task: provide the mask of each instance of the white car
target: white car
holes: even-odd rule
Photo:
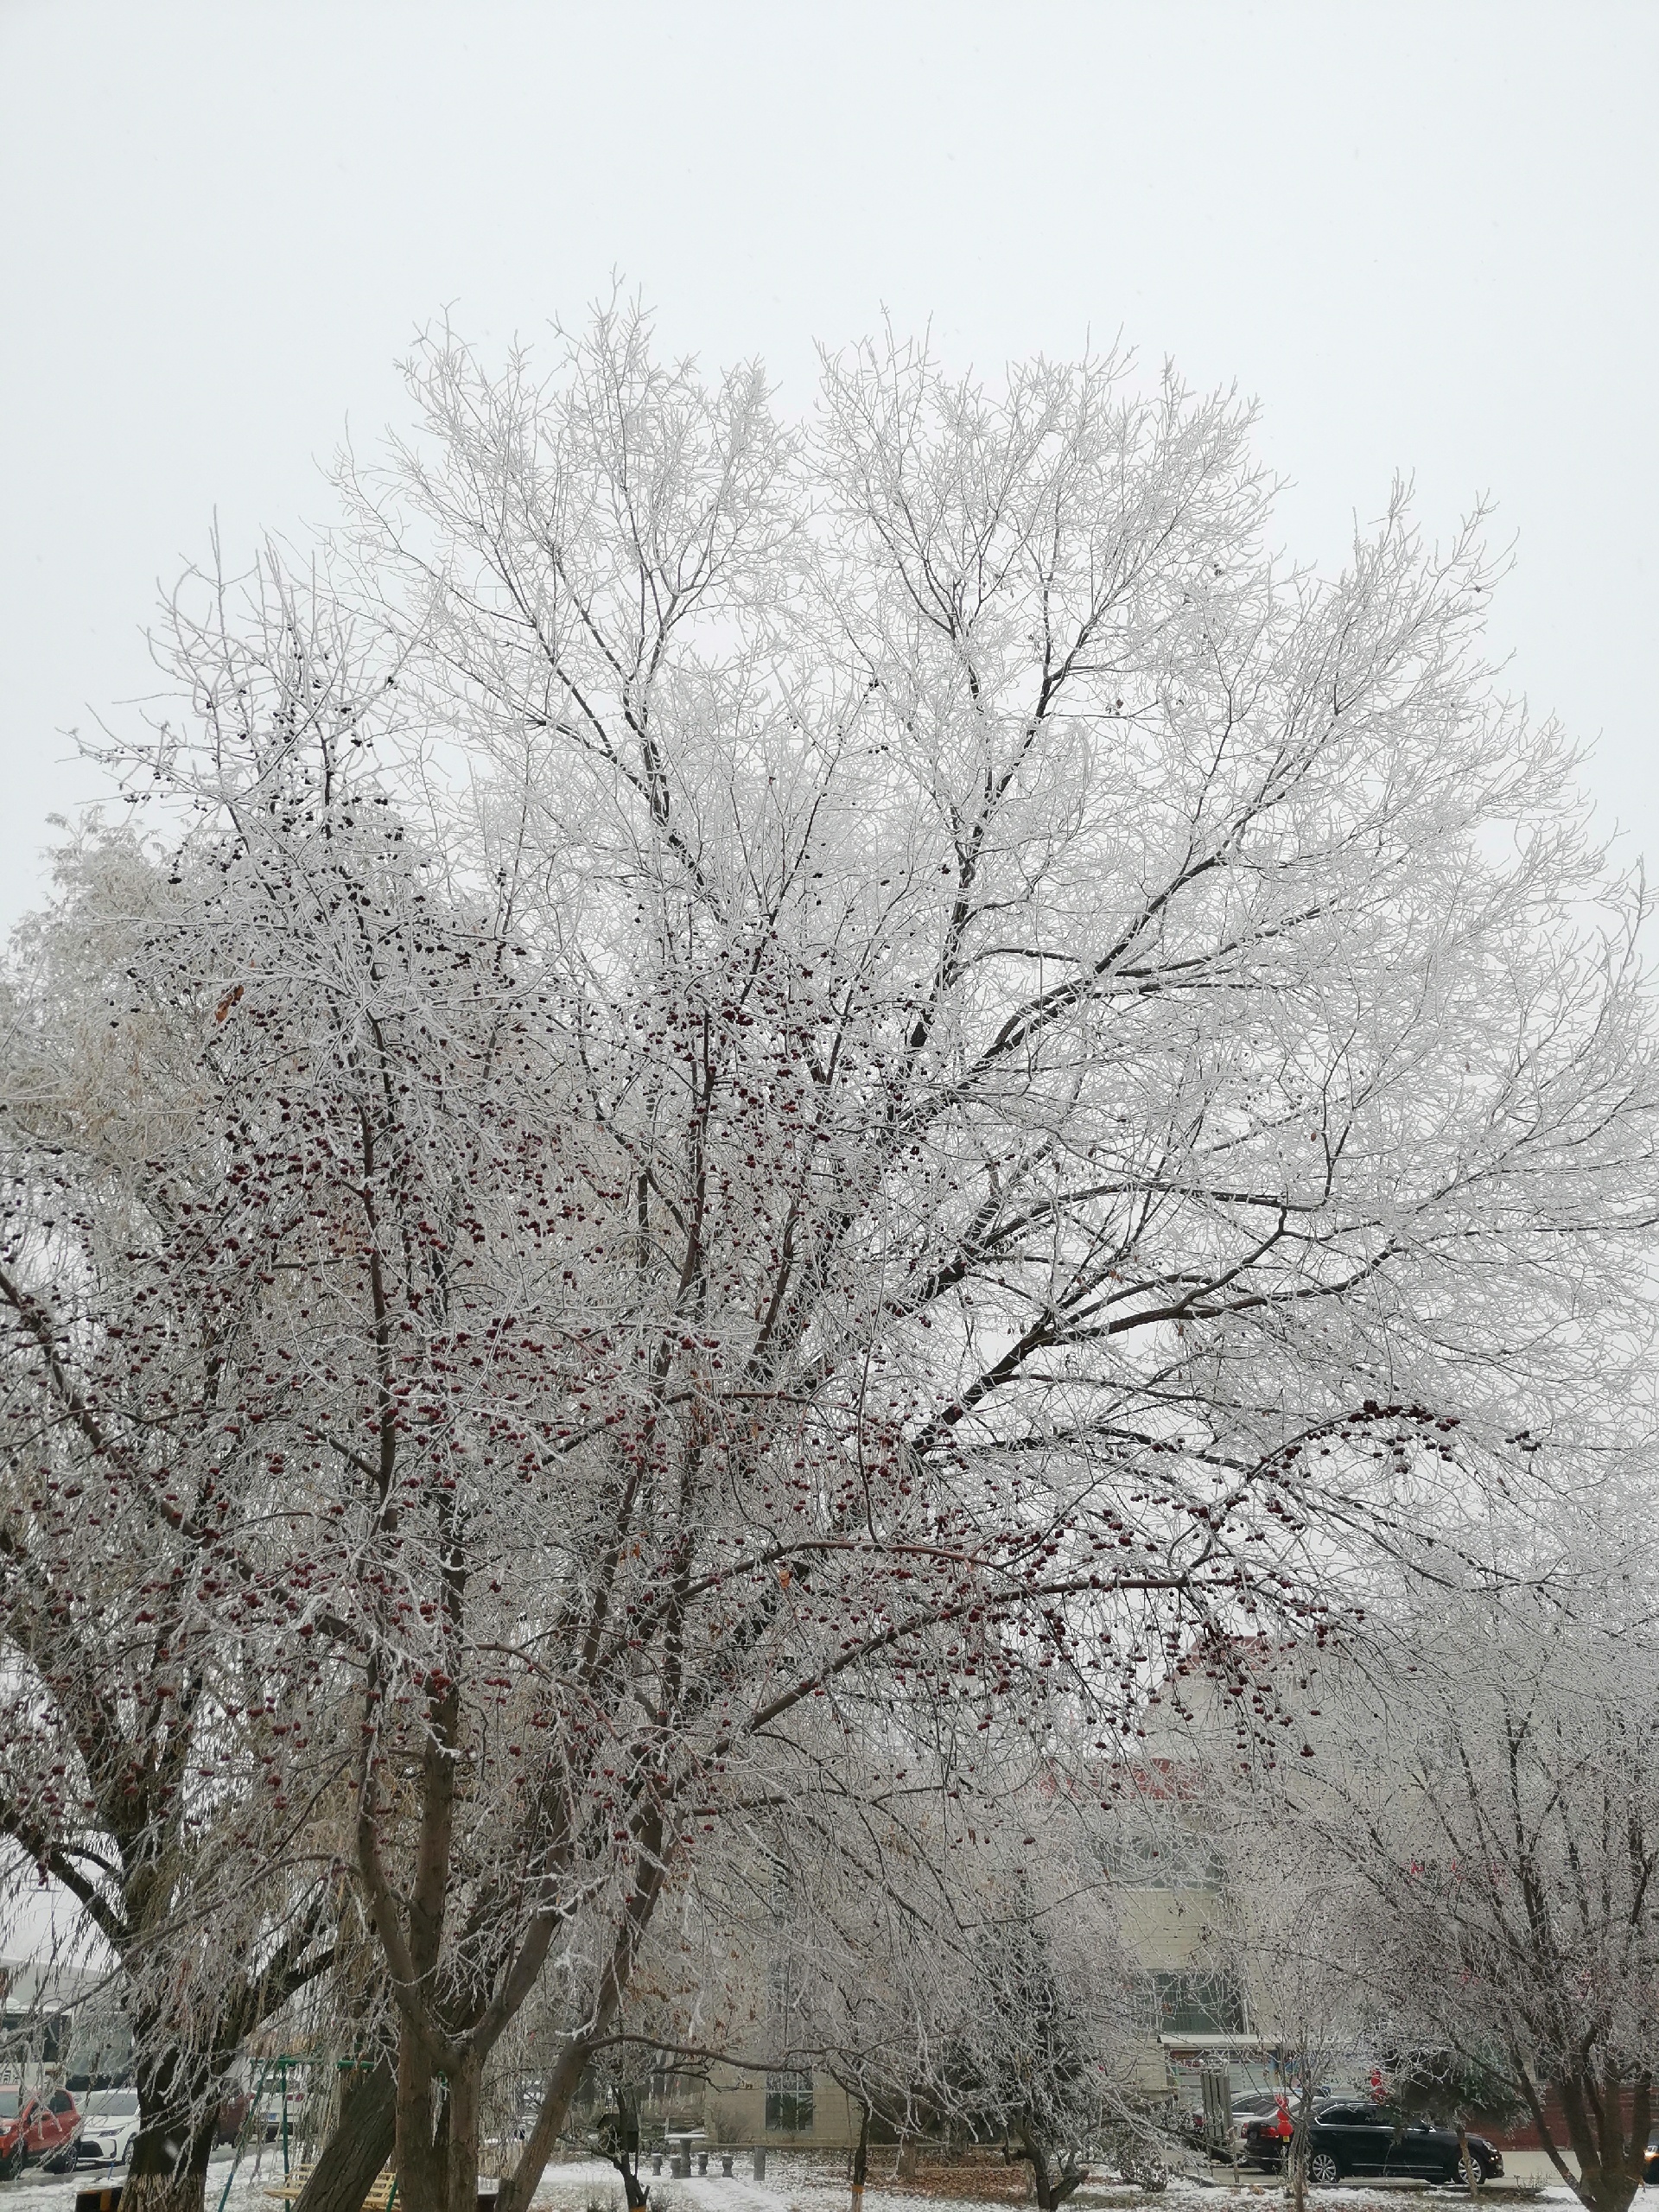
[[[291,2140],[297,2140],[306,2101],[306,2090],[296,2087],[289,2088],[285,2094],[267,2093],[255,2115],[254,2126],[262,2133],[265,2143],[275,2143],[282,2134],[284,2103],[286,2107],[289,2136]]]
[[[88,2092],[79,2100],[83,2125],[78,2147],[79,2159],[125,2164],[140,2124],[138,2095],[136,2089],[115,2088]]]

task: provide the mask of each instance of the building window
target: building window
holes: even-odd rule
[[[1223,1887],[1224,1872],[1218,1852],[1210,1840],[1189,1834],[1173,1835],[1118,1835],[1100,1847],[1100,1857],[1112,1879],[1122,1889],[1213,1891]]]
[[[810,2133],[814,2119],[813,2076],[809,2071],[785,2070],[767,2074],[764,2124],[767,2133],[794,2134]]]
[[[1232,1974],[1189,1971],[1154,1972],[1149,1975],[1159,2032],[1167,2035],[1225,2035],[1243,2033],[1246,2024],[1241,1988]]]
[[[70,2021],[67,2014],[28,2010],[0,2013],[0,2064],[22,2067],[32,2063],[54,2066],[60,2060]]]

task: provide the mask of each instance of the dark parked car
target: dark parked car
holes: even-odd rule
[[[1285,2109],[1287,2101],[1284,2091],[1245,2091],[1231,2100],[1230,2139],[1223,2156],[1236,2156],[1244,2163],[1261,2163],[1261,2149],[1253,2149],[1249,2139],[1249,2130],[1253,2123],[1263,2124],[1263,2141],[1271,2139],[1265,2128]]]
[[[1276,2171],[1292,2133],[1292,2120],[1286,2094],[1281,2094],[1263,2101],[1259,2108],[1241,2113],[1235,2106],[1235,2128],[1242,2162]]]
[[[1328,2185],[1351,2174],[1377,2174],[1446,2182],[1465,2180],[1456,2131],[1404,2120],[1374,2102],[1338,2100],[1323,2104],[1312,2114],[1307,2148],[1309,2180]],[[1287,2115],[1279,2113],[1246,2122],[1243,2154],[1255,2164],[1277,2171],[1286,2156],[1289,2130]],[[1484,2181],[1503,2172],[1502,2155],[1485,2138],[1472,2134],[1467,2137],[1470,2152]]]
[[[1243,2093],[1232,2097],[1230,2109],[1234,2120],[1241,2126],[1252,2118],[1268,2118],[1286,2100],[1284,2092],[1266,2090]]]
[[[1659,2182],[1659,2127],[1656,2127],[1650,2133],[1645,2152],[1643,2181],[1649,2185]]]
[[[1231,2098],[1228,2138],[1224,2146],[1212,2141],[1203,2109],[1189,2110],[1182,2115],[1179,2129],[1191,2147],[1217,2159],[1225,2159],[1236,2152],[1240,2157],[1247,2155],[1243,2149],[1244,2126],[1250,2119],[1269,2116],[1283,2101],[1281,2093],[1272,2091],[1246,2091]]]
[[[40,2161],[47,2171],[61,2171],[73,2168],[81,2120],[74,2099],[66,2089],[37,2092],[14,2088],[0,2089],[0,2178],[11,2178],[27,2164]]]

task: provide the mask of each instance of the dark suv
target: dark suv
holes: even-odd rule
[[[1402,2120],[1385,2107],[1369,2101],[1338,2100],[1322,2103],[1312,2115],[1307,2144],[1307,2172],[1311,2182],[1327,2185],[1351,2174],[1377,2174],[1445,2182],[1465,2181],[1456,2131]],[[1283,2111],[1249,2120],[1244,2129],[1244,2155],[1255,2163],[1277,2171],[1287,2152],[1289,2127]],[[1503,2173],[1502,2154],[1484,2136],[1468,2135],[1469,2152],[1482,2181]]]

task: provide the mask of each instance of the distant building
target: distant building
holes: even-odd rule
[[[108,1974],[47,1960],[0,1960],[0,2078],[32,2086],[48,2081],[76,2088],[126,2078],[131,2057],[131,2032],[111,1993]]]
[[[1220,1868],[1198,1834],[1189,1831],[1173,1849],[1147,1847],[1118,1853],[1109,1871],[1124,1902],[1124,1934],[1142,1977],[1144,2040],[1138,2087],[1149,2101],[1170,2099],[1198,2107],[1202,2066],[1227,2063],[1241,2088],[1273,2079],[1273,2056],[1253,2030],[1247,1995],[1234,1972],[1206,1955],[1205,1936],[1218,1918]],[[859,2110],[840,2083],[822,2070],[747,2070],[718,2061],[696,2070],[666,2063],[652,2073],[640,2110],[647,2135],[695,2135],[700,2147],[845,2148],[857,2139]],[[769,2010],[775,2023],[787,2023],[791,2009],[786,1953],[769,1975]],[[1166,1777],[1160,1795],[1177,1793]],[[778,2040],[790,2040],[785,2024]]]

